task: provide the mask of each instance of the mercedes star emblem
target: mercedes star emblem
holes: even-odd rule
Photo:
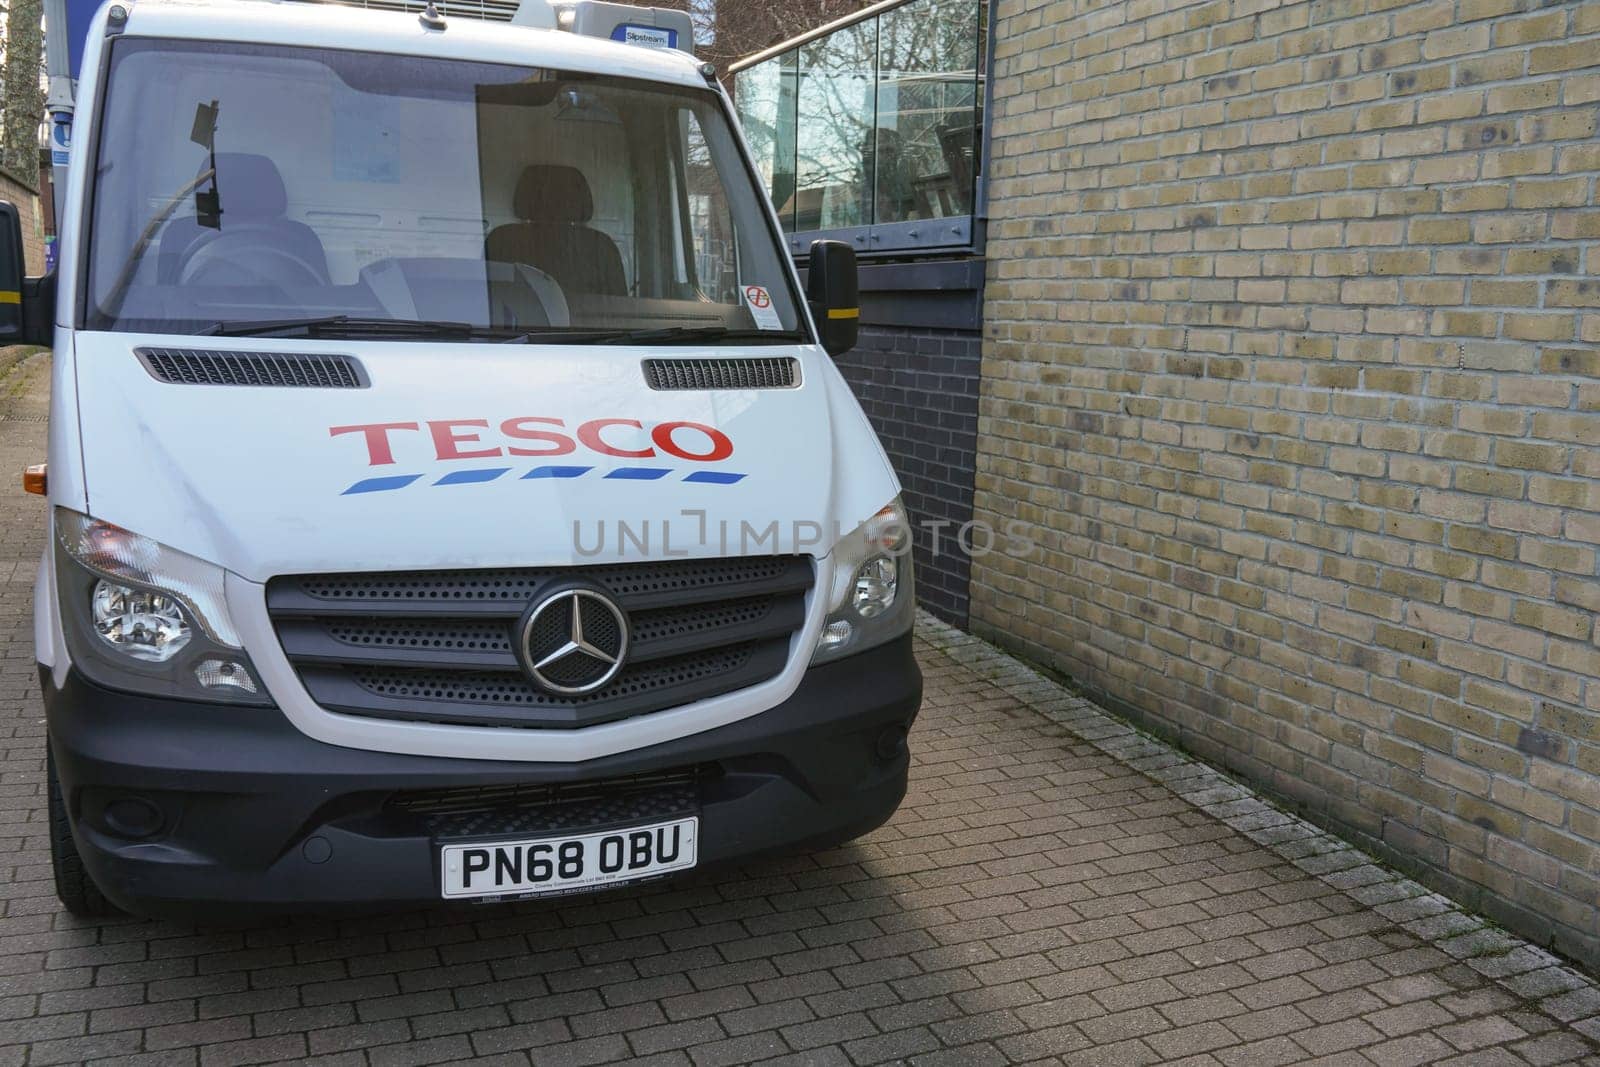
[[[524,669],[537,686],[551,694],[578,695],[593,692],[610,682],[624,666],[629,641],[628,622],[620,607],[604,590],[587,586],[568,586],[545,596],[530,608],[522,620],[518,645]]]

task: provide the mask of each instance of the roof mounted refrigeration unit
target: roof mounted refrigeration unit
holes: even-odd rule
[[[693,55],[693,28],[688,12],[663,8],[635,6],[603,0],[573,0],[553,3],[558,27],[579,34],[650,48],[678,49]],[[524,0],[523,8],[544,4],[546,0]]]

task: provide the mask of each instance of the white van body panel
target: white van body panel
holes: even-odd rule
[[[52,351],[50,409],[47,437],[48,497],[51,504],[86,513],[87,501],[83,480],[83,444],[78,413],[77,371],[73,331],[57,324]],[[70,661],[62,631],[55,581],[54,528],[53,517],[47,521],[47,539],[36,574],[34,593],[34,631],[36,662],[51,669],[54,685],[64,685]]]
[[[821,555],[898,491],[883,453],[857,409],[829,402],[836,371],[818,349],[652,349],[443,343],[228,339],[227,350],[341,353],[359,358],[373,384],[362,390],[168,384],[154,379],[133,353],[141,345],[218,349],[205,339],[85,332],[77,337],[86,368],[78,406],[88,458],[85,475],[89,513],[259,582],[278,574],[516,566],[572,566],[644,559],[787,553]],[[799,389],[656,392],[645,383],[642,359],[694,356],[798,356],[803,364]],[[681,421],[714,427],[732,443],[731,455],[713,463],[678,458],[657,447],[650,428]],[[570,438],[592,420],[618,420],[600,430],[602,444],[640,456],[605,455],[578,443],[562,455],[513,455],[509,448],[542,449],[540,442],[504,436],[501,425],[516,419],[560,421],[522,424]],[[377,424],[407,426],[385,431],[391,462],[376,462],[364,432],[347,428]],[[690,454],[708,451],[707,434],[689,427],[671,435]],[[588,469],[578,477],[526,477],[549,465]],[[398,488],[366,489],[371,479],[415,478]],[[444,435],[461,458],[441,459],[436,435]],[[685,480],[699,472],[738,479],[730,483]],[[627,476],[639,470],[668,472],[650,479]]]
[[[558,30],[463,17],[446,17],[446,30],[428,29],[415,13],[389,12],[330,4],[312,4],[297,0],[235,0],[227,3],[187,2],[183,0],[131,0],[124,35],[199,39],[327,48],[559,68],[702,87],[706,85],[696,60],[682,51],[633,48]]]
[[[900,489],[886,455],[831,359],[816,345],[642,347],[151,335],[73,330],[82,260],[72,221],[85,217],[106,18],[103,6],[89,32],[66,201],[50,443],[50,502],[124,527],[226,569],[229,612],[269,694],[299,731],[329,744],[380,751],[474,759],[575,762],[648,747],[757,715],[789,698],[800,684],[830,606],[833,544],[894,499]],[[284,654],[265,607],[266,582],[282,574],[582,565],[791,552],[816,557],[816,580],[784,671],[762,684],[676,708],[579,730],[517,730],[371,718],[327,712],[312,701]],[[185,4],[179,0],[138,0],[123,34],[315,46],[585,70],[706,88],[692,57],[590,40],[561,32],[451,19],[445,32],[423,30],[416,17],[302,3]],[[371,385],[354,390],[171,384],[155,379],[135,354],[139,347],[346,355],[360,362]],[[643,359],[786,357],[798,359],[800,383],[787,390],[657,391],[644,380]],[[69,665],[56,604],[52,554],[47,549],[36,586],[39,658],[62,684]],[[696,423],[726,435],[733,451],[713,461],[664,453],[651,430],[668,423]],[[502,425],[517,420],[574,439],[572,449],[546,455],[511,454],[539,443],[507,436]],[[689,427],[670,438],[691,455],[709,449],[707,435]],[[599,434],[612,455],[576,441],[580,425],[610,419]],[[544,465],[585,466],[581,477],[526,477]],[[401,424],[380,434],[391,454],[375,451],[362,426]],[[652,478],[612,476],[638,466],[669,472]],[[407,482],[379,489],[358,487],[375,479]],[[685,480],[696,472],[716,472],[719,480]]]
[[[75,356],[73,331],[58,326],[52,354],[50,413],[47,436],[48,484],[50,498],[54,503],[81,511],[87,506],[83,482],[83,444],[77,419],[78,371]]]

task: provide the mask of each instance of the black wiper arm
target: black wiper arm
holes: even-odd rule
[[[530,332],[506,338],[506,343],[639,344],[690,342],[699,340],[800,341],[804,337],[796,331],[771,331],[729,328],[722,326],[709,325],[692,327],[672,327],[629,330],[613,330]]]
[[[632,344],[679,343],[706,340],[782,342],[804,340],[800,332],[736,329],[717,325],[668,327],[630,330],[547,328],[521,331],[514,327],[485,327],[457,321],[392,319],[341,315],[250,321],[219,321],[198,332],[205,336],[301,336],[365,334],[370,336],[489,339],[510,343],[573,344]]]
[[[667,341],[721,340],[732,341],[794,341],[803,340],[803,336],[797,331],[746,329],[738,329],[719,326],[700,327],[675,327],[652,331],[636,331],[621,339],[622,343]]]
[[[457,337],[466,339],[487,335],[497,335],[502,331],[488,330],[468,323],[438,320],[411,320],[341,315],[291,319],[218,322],[200,332],[206,336],[267,336],[281,334],[295,336],[310,336],[323,332],[342,334],[355,333],[396,336]]]

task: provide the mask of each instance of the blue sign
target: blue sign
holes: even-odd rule
[[[614,41],[645,47],[671,49],[677,47],[677,31],[673,29],[623,23],[615,27],[610,36]]]
[[[53,166],[67,166],[70,158],[71,114],[55,111],[52,115],[51,134],[51,160]]]

